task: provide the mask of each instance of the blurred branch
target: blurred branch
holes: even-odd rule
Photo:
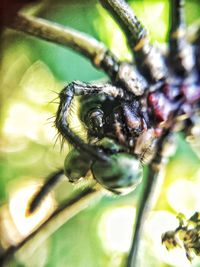
[[[48,20],[38,18],[31,16],[27,16],[22,14],[18,14],[14,20],[7,25],[9,27],[15,30],[18,30],[30,35],[61,45],[71,48],[74,50],[87,57],[89,57],[92,62],[96,62],[97,58],[103,56],[106,50],[104,44],[98,41],[94,38],[86,34],[70,28],[65,27],[55,23],[47,21]]]
[[[22,249],[25,249],[26,253],[25,255],[30,255],[28,254],[33,253],[36,248],[41,245],[44,241],[64,224],[78,213],[87,207],[96,198],[102,194],[102,191],[96,187],[94,181],[90,186],[84,189],[73,197],[68,200],[52,213],[52,215],[38,228],[18,244],[19,245],[9,247],[5,253],[0,257],[0,267],[11,257]]]

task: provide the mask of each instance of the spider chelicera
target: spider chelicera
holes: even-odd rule
[[[170,15],[171,21],[168,51],[164,53],[150,43],[147,32],[126,2],[122,0],[100,0],[101,4],[113,17],[122,29],[126,36],[128,45],[133,55],[135,63],[129,62],[121,62],[100,42],[82,33],[37,18],[18,15],[9,26],[29,34],[70,47],[90,59],[94,66],[103,70],[110,77],[110,82],[104,84],[75,81],[66,86],[59,94],[60,101],[55,120],[55,125],[60,135],[68,142],[73,145],[73,150],[67,155],[63,169],[51,175],[40,191],[34,198],[27,212],[32,213],[44,197],[60,179],[61,175],[65,174],[70,182],[74,183],[87,175],[88,171],[91,171],[94,181],[106,189],[116,194],[131,192],[142,180],[142,166],[147,163],[149,167],[147,181],[138,213],[134,236],[126,267],[138,266],[138,247],[146,215],[151,206],[151,198],[154,191],[159,173],[168,156],[167,149],[170,145],[173,132],[178,131],[183,132],[185,136],[195,134],[193,128],[198,120],[200,93],[200,81],[199,77],[200,71],[200,33],[192,43],[187,42],[186,35],[186,28],[184,20],[184,1],[178,0],[170,0]],[[88,142],[84,141],[71,130],[68,118],[72,101],[75,96],[80,96],[80,118],[87,130]],[[96,190],[96,183],[94,188],[90,188],[82,192],[74,201],[75,202],[92,193]],[[11,253],[17,249],[12,248],[7,254]]]

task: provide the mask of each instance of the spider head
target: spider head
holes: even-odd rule
[[[93,164],[91,169],[94,177],[100,184],[108,190],[119,194],[123,193],[127,193],[135,189],[137,185],[141,182],[143,175],[142,167],[140,161],[130,154],[119,152],[111,155],[109,161],[101,162],[97,161]]]

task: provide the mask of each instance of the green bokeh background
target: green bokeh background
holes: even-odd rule
[[[56,131],[52,130],[53,121],[47,119],[56,113],[57,104],[48,102],[57,97],[56,92],[60,91],[64,85],[74,80],[90,81],[105,78],[105,73],[95,69],[88,60],[68,49],[33,38],[7,29],[2,36],[1,71],[1,111],[0,126],[1,148],[0,169],[1,173],[0,180],[0,203],[2,207],[8,203],[13,190],[17,190],[29,181],[41,182],[51,172],[62,166],[66,154],[69,149],[67,144],[61,152],[59,142],[54,146],[55,141],[53,137]],[[37,249],[32,256],[22,259],[18,258],[8,263],[8,266],[53,267],[100,267],[123,266],[128,252],[123,252],[106,249],[103,238],[99,233],[99,225],[104,215],[119,207],[136,207],[142,188],[142,184],[137,190],[127,196],[115,197],[108,195],[93,203],[85,210],[65,224]],[[45,2],[37,15],[42,17],[79,30],[87,33],[102,41],[121,59],[130,59],[130,54],[125,44],[124,37],[117,26],[95,0],[83,1],[54,0]],[[179,212],[184,211],[184,204],[193,213],[200,202],[194,197],[193,192],[177,187],[181,191],[177,193],[183,210],[177,210],[177,205],[169,200],[168,193],[177,181],[183,181],[194,187],[198,187],[200,179],[199,168],[199,159],[182,137],[178,136],[176,140],[178,147],[167,167],[164,185],[155,210],[162,219],[162,212],[171,212],[174,217]],[[168,15],[169,5],[168,1],[128,1],[149,31],[153,42],[156,41],[164,47],[167,39],[169,19]],[[152,249],[152,245],[147,233],[144,238],[141,266],[154,267],[187,266],[187,259],[185,265],[180,265],[158,257],[157,253]],[[186,20],[189,25],[199,18],[200,10],[199,1],[186,1]],[[58,204],[65,200],[74,189],[64,181],[55,190],[55,198]],[[4,233],[0,233],[0,247],[4,245]],[[196,260],[192,266],[200,266],[200,260]],[[126,231],[123,227],[118,231]]]

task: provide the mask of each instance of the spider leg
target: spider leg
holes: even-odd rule
[[[102,42],[100,42],[93,37],[85,33],[66,27],[60,25],[56,23],[50,22],[44,19],[38,18],[32,16],[28,16],[23,14],[18,14],[14,20],[7,26],[15,30],[18,30],[30,35],[70,48],[76,51],[86,57],[90,59],[94,66],[103,70],[108,74],[111,80],[115,80],[119,67],[119,63],[115,56],[110,52]]]
[[[54,23],[35,17],[18,14],[17,16],[8,26],[12,28],[42,39],[58,44],[68,47],[78,52],[87,58],[89,58],[94,66],[97,68],[104,70],[114,84],[119,84],[124,86],[127,90],[132,92],[137,95],[141,95],[146,87],[146,83],[143,78],[135,71],[132,65],[126,63],[122,65],[115,56],[108,50],[104,44],[98,41],[94,38],[86,34],[70,28],[61,26],[61,25]]]
[[[89,154],[92,160],[109,161],[109,157],[101,150],[97,147],[86,143],[82,140],[71,130],[67,121],[69,110],[72,100],[74,96],[78,96],[98,94],[102,94],[116,98],[125,98],[124,91],[120,88],[114,87],[109,84],[101,85],[97,85],[85,83],[77,82],[72,82],[60,92],[60,102],[56,116],[55,125],[61,135],[77,149],[85,153]]]
[[[160,184],[160,166],[156,165],[154,165],[149,167],[148,174],[145,186],[142,197],[140,201],[140,206],[138,211],[136,223],[135,228],[134,236],[131,248],[129,254],[128,258],[127,267],[138,267],[138,260],[139,255],[138,254],[142,236],[144,225],[146,218],[154,203],[152,203],[155,198],[155,194],[157,197],[157,192],[158,186],[156,185]]]
[[[146,217],[152,206],[154,200],[157,193],[158,186],[161,182],[160,173],[162,166],[164,167],[165,163],[167,162],[168,154],[166,147],[170,145],[170,137],[172,136],[172,132],[173,128],[176,123],[176,119],[182,106],[184,102],[184,99],[181,99],[177,107],[171,114],[168,119],[169,124],[167,128],[163,130],[162,136],[158,139],[154,156],[149,165],[149,167],[147,179],[141,200],[140,205],[138,212],[138,216],[136,222],[135,231],[127,263],[127,267],[138,267],[137,263],[138,251],[141,239],[142,232],[144,225]]]
[[[165,78],[166,74],[166,67],[164,62],[163,57],[158,50],[154,47],[150,45],[146,29],[142,25],[128,4],[123,0],[99,0],[102,4],[113,16],[119,25],[123,30],[125,32],[128,44],[135,57],[136,63],[138,68],[144,76],[147,79],[151,82],[156,82]]]
[[[148,171],[148,175],[146,181],[145,187],[141,199],[136,222],[135,230],[133,240],[129,254],[128,258],[127,267],[138,267],[138,252],[140,244],[145,221],[149,211],[150,211],[154,203],[159,188],[162,181],[161,174],[160,176],[161,167],[164,167],[165,160],[164,149],[166,144],[167,146],[167,141],[170,136],[170,129],[167,129],[163,135],[159,140],[157,146],[155,155],[150,164]]]
[[[193,68],[195,63],[194,56],[194,52],[192,47],[186,40],[186,28],[184,15],[184,11],[185,1],[183,0],[171,0],[170,10],[171,26],[169,32],[169,53],[168,58],[170,66],[174,72],[178,75],[182,76],[186,76],[191,72]]]
[[[50,174],[47,178],[47,180],[37,193],[33,197],[31,201],[27,211],[27,215],[34,212],[40,204],[44,198],[52,189],[60,180],[62,177],[64,173],[64,169],[63,171],[62,169]]]
[[[185,136],[186,140],[190,145],[193,150],[198,158],[200,158],[200,152],[199,154],[200,148],[199,140],[200,134],[200,116],[199,116],[200,111],[198,111],[196,115],[195,113],[191,118],[186,120],[185,122],[185,126],[183,130],[183,132]]]
[[[195,46],[196,66],[199,74],[200,72],[200,26],[199,24],[198,29],[196,33],[196,37],[194,41],[193,40],[193,45]]]

